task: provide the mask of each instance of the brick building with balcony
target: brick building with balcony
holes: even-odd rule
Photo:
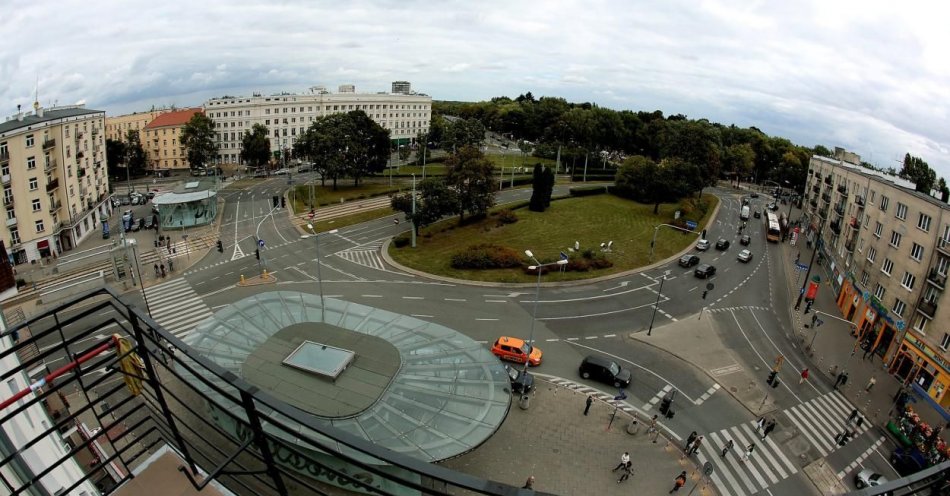
[[[836,158],[814,156],[809,162],[803,220],[810,240],[820,247],[820,263],[836,292],[838,305],[844,317],[854,323],[858,342],[872,351],[875,360],[882,360],[890,372],[908,385],[926,394],[946,410],[950,405],[950,334],[950,298],[945,298],[947,274],[950,269],[950,206],[931,196],[917,191],[909,181],[860,166],[860,156],[836,148]]]
[[[202,108],[190,108],[186,109],[170,111],[160,114],[147,124],[141,132],[141,142],[147,156],[147,167],[150,171],[161,170],[186,170],[190,168],[187,155],[187,151],[180,140],[182,130],[187,122],[197,113],[203,112]]]

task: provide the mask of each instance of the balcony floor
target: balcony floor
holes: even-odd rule
[[[179,471],[178,466],[185,465],[183,461],[172,452],[166,452],[148,465],[131,480],[111,494],[118,496],[140,496],[146,494],[160,494],[164,496],[225,496],[222,492],[212,485],[207,486],[201,492],[197,491]],[[155,490],[161,488],[160,492]]]

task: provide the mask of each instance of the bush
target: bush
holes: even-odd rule
[[[393,239],[393,245],[397,248],[401,248],[410,245],[410,238],[408,234],[403,234],[398,236]]]
[[[456,254],[452,256],[451,266],[456,269],[487,269],[508,268],[517,267],[522,265],[522,257],[516,250],[506,247],[489,244],[481,244],[468,247],[465,251]]]
[[[517,215],[510,209],[504,209],[498,212],[497,211],[498,221],[498,225],[512,224],[518,221]]]
[[[570,188],[570,195],[576,197],[585,196],[589,196],[607,193],[609,189],[603,185],[592,185],[590,186],[582,186],[574,187]]]

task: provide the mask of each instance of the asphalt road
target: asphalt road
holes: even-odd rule
[[[545,353],[544,363],[535,371],[585,383],[577,374],[577,365],[586,354],[608,355],[634,372],[634,381],[627,390],[629,404],[655,414],[657,399],[671,389],[677,390],[676,416],[665,423],[682,438],[694,431],[710,434],[710,447],[756,419],[748,408],[718,387],[710,375],[671,354],[631,338],[631,334],[645,332],[653,319],[654,329],[686,319],[710,318],[719,338],[741,359],[741,366],[763,382],[777,355],[785,355],[783,384],[770,392],[779,433],[795,433],[782,444],[787,460],[766,451],[750,464],[722,460],[721,494],[750,494],[765,490],[774,495],[815,493],[801,468],[822,456],[843,478],[850,479],[856,471],[855,461],[894,477],[883,456],[889,450],[872,428],[844,447],[823,454],[821,439],[834,436],[833,428],[814,421],[834,404],[829,386],[813,380],[799,386],[791,377],[805,365],[785,310],[789,301],[779,245],[765,243],[761,219],[750,219],[745,233],[751,235],[752,262],[738,262],[738,215],[742,199],[731,191],[713,190],[723,201],[720,213],[706,235],[713,243],[721,237],[732,242],[726,251],[693,252],[719,269],[709,280],[698,279],[674,261],[644,272],[595,283],[566,287],[543,287],[537,299],[534,287],[505,288],[449,283],[403,273],[383,263],[378,253],[382,242],[408,228],[387,218],[342,228],[336,234],[319,234],[320,265],[318,282],[316,238],[299,234],[283,212],[274,210],[271,198],[287,189],[286,177],[265,179],[244,190],[225,188],[219,193],[226,200],[220,231],[225,252],[212,251],[174,282],[183,288],[180,299],[168,298],[151,308],[156,314],[192,299],[200,302],[202,316],[260,291],[287,290],[318,293],[410,315],[448,326],[487,345],[501,335],[527,336],[533,324],[535,340]],[[262,267],[276,276],[277,284],[248,287],[235,287],[241,275],[257,275]],[[530,190],[502,191],[499,202],[528,198]],[[266,240],[260,261],[253,256],[259,239]],[[125,295],[128,300],[142,305],[140,292]],[[768,198],[753,199],[753,208],[761,209]],[[708,282],[715,285],[704,300],[701,296]],[[649,239],[635,240],[649,250]],[[611,393],[610,386],[588,382]],[[537,320],[531,318],[537,302]]]

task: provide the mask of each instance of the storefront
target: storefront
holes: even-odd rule
[[[888,371],[904,383],[917,385],[945,409],[950,405],[950,395],[945,394],[950,383],[950,365],[936,352],[911,332],[907,332],[897,354]]]
[[[866,290],[862,290],[850,273],[843,277],[837,303],[840,310],[847,320],[855,323],[855,330],[851,331],[861,344],[862,348],[870,347],[874,355],[884,359],[889,355],[889,351],[895,342],[896,331],[904,328],[904,321],[895,321],[880,301]]]

